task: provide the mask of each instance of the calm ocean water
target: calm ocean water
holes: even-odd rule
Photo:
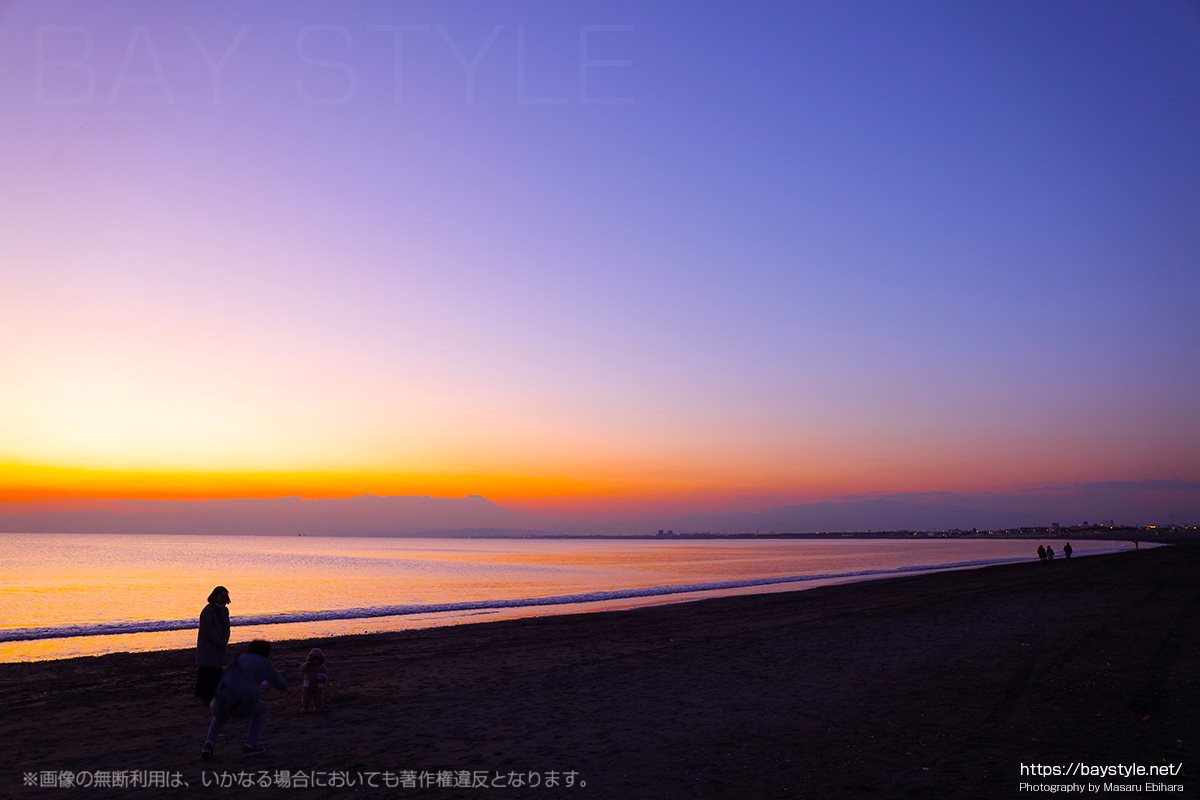
[[[314,537],[39,534],[0,534],[0,662],[194,646],[196,618],[214,584],[230,588],[234,641],[320,637],[672,602],[725,594],[792,590],[830,583],[1031,559],[1037,542],[962,540],[686,540],[666,541],[354,538]],[[1133,546],[1125,543],[1074,542],[1076,557]]]

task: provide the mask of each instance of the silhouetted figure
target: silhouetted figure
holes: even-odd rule
[[[1046,551],[1044,545],[1039,545],[1037,549],[1037,554],[1041,562],[1046,562]]]
[[[1055,556],[1054,550],[1053,550],[1052,546],[1047,546],[1046,550],[1047,560],[1048,562],[1053,560]]]
[[[329,676],[325,666],[325,658],[320,648],[311,648],[307,659],[301,667],[302,683],[301,693],[302,713],[310,711],[320,712],[321,708],[323,692],[329,680]]]
[[[207,604],[200,614],[196,657],[198,669],[195,694],[205,706],[211,703],[227,659],[226,649],[230,636],[230,626],[228,606],[230,602],[229,592],[224,586],[216,586],[208,596]]]
[[[242,751],[244,756],[259,755],[266,749],[258,745],[258,738],[264,728],[267,716],[267,707],[259,695],[260,686],[264,681],[282,691],[287,689],[287,682],[275,669],[269,659],[271,647],[269,641],[255,640],[249,644],[247,653],[237,656],[230,664],[223,674],[211,705],[212,718],[201,754],[203,759],[213,758],[216,740],[225,722],[232,717],[240,718],[253,717]]]
[[[1063,554],[1066,559],[1070,559],[1073,551],[1072,545],[1068,541],[1063,549]]]

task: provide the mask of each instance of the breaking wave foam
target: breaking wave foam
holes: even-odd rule
[[[1009,557],[845,572],[722,581],[597,591],[544,597],[478,600],[427,604],[407,604],[311,611],[296,611],[237,616],[232,621],[234,627],[363,619],[453,612],[490,611],[517,608],[598,602],[678,594],[715,591],[794,583],[834,580],[851,580],[884,576],[969,568],[1026,561],[1027,557]],[[57,625],[40,627],[0,629],[0,643],[39,640],[174,631],[194,628],[198,623],[193,619],[139,620]],[[1118,552],[1121,548],[1088,551],[1087,555]]]

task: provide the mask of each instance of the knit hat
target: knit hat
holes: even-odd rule
[[[319,659],[323,662],[325,658],[321,649],[319,648],[312,648],[307,656],[309,660],[315,659]]]

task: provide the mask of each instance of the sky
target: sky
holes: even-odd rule
[[[1151,485],[1163,513],[1200,521],[1200,337],[1192,312],[1200,283],[1200,7],[1194,2],[496,2],[0,2],[0,512],[54,512],[114,502],[375,495],[482,496],[505,508],[588,523],[694,512],[734,513],[851,497],[1012,497],[1047,486],[1074,493],[1078,514],[1099,516],[1095,492]],[[1105,516],[1133,516],[1135,506],[1112,501]]]

